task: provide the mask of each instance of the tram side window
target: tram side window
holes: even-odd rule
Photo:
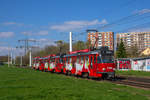
[[[84,62],[84,56],[81,56],[81,64],[85,63]]]
[[[70,63],[72,63],[72,58],[70,58]]]
[[[85,56],[85,61],[89,61],[89,57],[87,56]]]
[[[79,63],[79,57],[77,57],[77,63]]]
[[[52,60],[51,58],[51,62],[54,62],[53,58]]]
[[[63,58],[63,62],[65,65],[65,58]]]
[[[72,64],[75,69],[75,64],[76,60],[73,56],[72,60]]]
[[[68,65],[70,62],[70,58],[68,56]]]
[[[68,58],[66,56],[66,65],[68,62]]]
[[[66,56],[66,63],[68,63],[68,58]]]
[[[92,62],[92,55],[90,58],[91,64]]]
[[[73,56],[72,61],[73,64],[74,62],[75,64],[76,60]]]
[[[94,55],[94,63],[96,63],[96,55]]]
[[[98,56],[97,59],[97,63],[102,63],[102,60],[100,56]]]
[[[63,58],[60,58],[60,63],[63,63]]]
[[[56,63],[59,63],[59,59],[56,59]]]
[[[93,65],[93,60],[91,55],[90,59],[91,63],[90,61],[91,68],[93,68],[92,63]]]

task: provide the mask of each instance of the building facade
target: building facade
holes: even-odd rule
[[[90,44],[96,47],[96,48],[98,47],[105,46],[109,46],[107,47],[111,50],[114,50],[114,33],[112,32],[88,32],[88,40],[92,43]]]
[[[131,46],[135,46],[136,45],[139,51],[142,51],[149,47],[150,47],[150,32],[133,32],[129,33],[117,33],[116,37],[117,39],[117,44],[120,44],[121,38],[122,40],[125,45],[127,49],[133,47]]]

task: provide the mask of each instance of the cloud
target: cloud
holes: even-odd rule
[[[20,32],[24,35],[31,36],[33,33],[31,31],[28,31],[24,32]]]
[[[14,25],[19,26],[23,26],[25,24],[13,22],[6,22],[2,24],[6,26]]]
[[[40,47],[44,47],[50,45],[56,45],[55,41],[53,40],[48,39],[44,38],[40,38],[42,39],[39,39],[40,45],[41,43]]]
[[[7,47],[0,47],[0,56],[4,56],[9,54],[8,53],[9,48]]]
[[[150,9],[141,9],[143,10],[138,10],[134,11],[135,14],[144,15],[142,14],[150,13]]]
[[[30,36],[33,35],[48,35],[48,31],[44,30],[37,32],[28,31],[22,32],[21,31],[22,34]]]
[[[0,32],[0,38],[8,38],[14,36],[14,32]]]
[[[23,55],[24,50],[22,49],[17,49],[13,47],[4,46],[0,46],[0,56],[5,56],[9,54],[10,56],[12,52],[12,56],[14,57],[15,56],[20,56],[21,53]]]
[[[50,29],[60,31],[70,31],[84,28],[90,26],[98,25],[107,24],[107,22],[104,18],[102,21],[100,21],[96,19],[97,20],[89,21],[69,21],[65,22],[62,24],[58,25],[54,25],[50,27]]]
[[[37,42],[39,44],[34,46],[42,48],[45,47],[47,45],[56,45],[56,44],[54,40],[46,39],[48,38],[43,38],[37,39],[31,38],[28,40],[32,40]]]
[[[148,28],[144,28],[132,29],[128,30],[128,32],[150,32],[150,27],[146,27]]]
[[[41,31],[37,33],[39,34],[37,35],[48,35],[48,31]]]

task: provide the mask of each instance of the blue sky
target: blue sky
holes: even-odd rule
[[[43,42],[39,43],[43,45],[53,44],[54,41],[61,40],[68,42],[68,35],[70,31],[73,31],[73,40],[86,40],[86,35],[85,30],[89,28],[95,28],[101,31],[105,31],[124,32],[128,32],[129,30],[136,31],[138,27],[138,31],[150,31],[149,24],[150,23],[144,24],[149,21],[150,17],[150,8],[149,3],[150,5],[150,0],[0,0],[0,55],[4,55],[8,49],[8,45],[13,48],[14,48],[19,44],[17,40],[26,38],[31,39],[35,39]],[[102,26],[107,25],[113,23],[111,22],[116,22],[113,26],[103,29]],[[126,17],[132,15],[130,18],[122,21],[116,21]],[[143,27],[137,26],[143,24],[145,25]],[[84,31],[84,34],[79,34]],[[133,26],[136,29],[132,29]],[[132,16],[135,14],[137,16]]]

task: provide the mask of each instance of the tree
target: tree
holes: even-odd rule
[[[117,58],[126,58],[127,56],[125,47],[123,42],[121,38],[121,41],[118,47],[118,51],[117,49],[116,54]]]
[[[56,44],[57,45],[45,46],[45,48],[39,49],[35,51],[32,51],[32,57],[42,57],[47,56],[51,54],[61,54],[66,53],[66,55],[69,51],[69,43],[67,43],[61,40],[55,42]],[[90,41],[85,42],[83,41],[78,41],[74,43],[73,44],[73,51],[79,50],[88,49],[90,44]],[[28,64],[29,62],[29,51],[26,56],[25,54],[23,57],[23,64]],[[20,64],[20,57],[19,55],[16,59],[17,64]]]
[[[87,47],[84,48],[89,49],[91,45],[91,41],[89,40],[85,42],[85,46]]]
[[[85,49],[85,43],[82,41],[77,41],[77,42],[73,44],[73,49],[74,51],[78,50],[82,50]]]
[[[130,57],[138,57],[140,53],[139,52],[137,45],[137,44],[133,45],[129,48],[128,52],[129,56]]]

